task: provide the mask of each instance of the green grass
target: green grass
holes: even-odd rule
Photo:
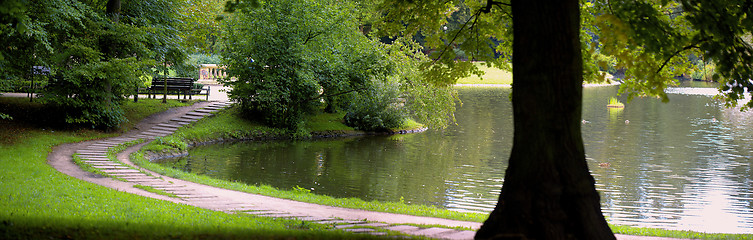
[[[144,190],[148,192],[149,192],[165,196],[173,198],[178,198],[178,196],[174,194],[158,189],[148,186],[136,184],[137,185],[133,185],[133,187]]]
[[[468,77],[459,79],[456,83],[459,84],[499,84],[512,85],[512,73],[505,70],[500,69],[493,67],[487,67],[484,63],[478,62],[473,63],[481,70],[485,72],[481,79],[475,75]]]
[[[157,150],[169,151],[173,148],[180,150],[185,150],[190,145],[197,143],[228,140],[265,140],[289,137],[286,130],[268,127],[261,124],[245,120],[239,116],[237,108],[232,108],[223,111],[227,114],[219,114],[211,117],[205,118],[196,123],[192,124],[190,128],[181,128],[175,133],[166,137],[157,139],[154,144],[150,144],[145,147],[149,150],[159,149]]]
[[[613,232],[619,234],[639,236],[652,236],[673,238],[686,239],[703,239],[726,240],[749,240],[753,239],[753,234],[719,234],[703,233],[688,231],[682,231],[648,228],[644,228],[625,226],[619,226],[609,224]]]
[[[365,134],[365,132],[357,130],[344,124],[344,120],[345,112],[341,112],[339,113],[323,113],[310,116],[306,119],[304,128],[309,131],[310,131],[312,136],[323,135],[354,135]],[[425,126],[409,118],[404,120],[400,127],[396,129],[389,129],[395,132],[402,130],[411,130],[423,128]]]
[[[343,119],[345,115],[344,111],[339,113],[323,113],[308,117],[305,123],[305,128],[310,131],[315,132],[338,131],[349,132],[353,132],[357,131],[353,128],[345,125]]]
[[[423,124],[419,123],[412,119],[407,119],[401,124],[403,125],[399,128],[401,129],[405,129],[409,130],[416,129],[424,128],[425,127]]]
[[[623,108],[624,106],[625,105],[616,98],[615,97],[611,97],[608,102],[607,106],[609,107],[618,108]]]
[[[128,116],[129,120],[125,123],[121,124],[120,128],[126,130],[130,129],[142,119],[152,114],[165,111],[171,108],[186,106],[189,106],[200,101],[198,100],[187,101],[183,101],[172,99],[168,100],[167,103],[162,103],[162,99],[139,99],[138,102],[128,101],[124,102],[123,107],[124,115]]]
[[[356,235],[338,231],[325,230],[327,226],[303,223],[299,221],[270,219],[242,214],[230,214],[143,197],[118,191],[76,179],[59,172],[47,164],[47,156],[56,145],[113,135],[89,130],[56,130],[21,122],[0,120],[3,126],[0,135],[0,167],[3,171],[0,178],[0,239],[32,239],[55,238],[92,239],[212,239],[218,238],[231,239],[292,239],[369,238],[369,236]],[[29,103],[27,110],[40,115],[45,112],[36,112],[37,106]],[[0,98],[0,103],[13,105],[16,100]],[[28,104],[18,104],[19,109]],[[132,117],[132,121],[140,120]]]

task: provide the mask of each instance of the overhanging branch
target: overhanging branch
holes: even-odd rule
[[[482,8],[474,14],[471,18],[466,21],[463,25],[453,37],[451,41],[446,45],[440,53],[439,56],[432,61],[432,64],[436,63],[450,47],[455,41],[457,38],[463,31],[471,20],[472,19],[474,20],[472,24],[471,23],[471,27],[472,29],[475,25],[477,21],[479,16],[482,12]]]
[[[686,46],[672,54],[672,55],[665,60],[656,72],[657,74],[668,64],[671,59],[677,56],[681,53],[688,50],[695,48],[699,49],[700,47],[697,45],[699,44],[707,40],[708,39],[702,39],[697,42],[690,45]]]

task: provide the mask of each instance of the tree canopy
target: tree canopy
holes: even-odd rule
[[[41,75],[31,69],[46,69],[48,84],[41,91],[40,100],[47,105],[63,110],[65,122],[85,126],[108,128],[116,127],[124,120],[120,102],[133,93],[142,76],[151,74],[151,68],[163,62],[176,63],[182,62],[186,55],[180,46],[181,40],[176,31],[177,20],[176,11],[183,1],[130,1],[126,0],[84,1],[55,0],[51,1],[18,1],[3,2],[2,22],[0,26],[2,42],[6,44],[0,51],[0,75],[5,83],[14,80],[22,80]]]
[[[181,22],[178,26],[179,32],[183,39],[183,45],[190,53],[218,54],[220,43],[219,43],[221,31],[220,21],[223,17],[225,4],[226,0],[185,0],[187,1],[180,9],[180,13],[177,18]]]
[[[248,116],[258,118],[271,125],[300,131],[304,114],[320,111],[332,112],[347,111],[346,123],[363,130],[381,130],[398,127],[409,113],[430,124],[440,126],[447,123],[447,115],[451,113],[454,99],[450,87],[436,88],[423,81],[412,66],[420,55],[415,45],[398,40],[391,44],[384,44],[364,33],[363,10],[349,1],[311,0],[276,0],[265,1],[258,6],[233,5],[234,13],[224,20],[225,31],[223,55],[230,75],[235,77],[224,80],[226,85],[232,86],[230,97],[239,101]],[[433,109],[426,106],[440,106]]]

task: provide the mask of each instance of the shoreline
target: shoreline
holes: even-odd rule
[[[512,84],[454,84],[453,87],[486,87],[505,88],[512,88]],[[612,81],[608,83],[586,83],[582,85],[585,88],[597,87],[616,86],[620,85],[621,83],[616,81]]]

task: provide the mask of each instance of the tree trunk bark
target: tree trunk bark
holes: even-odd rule
[[[514,131],[513,146],[498,204],[476,235],[476,239],[615,239],[601,212],[599,196],[587,166],[581,132],[582,86],[583,76],[580,39],[580,20],[578,0],[512,0],[513,27],[513,97]]]

